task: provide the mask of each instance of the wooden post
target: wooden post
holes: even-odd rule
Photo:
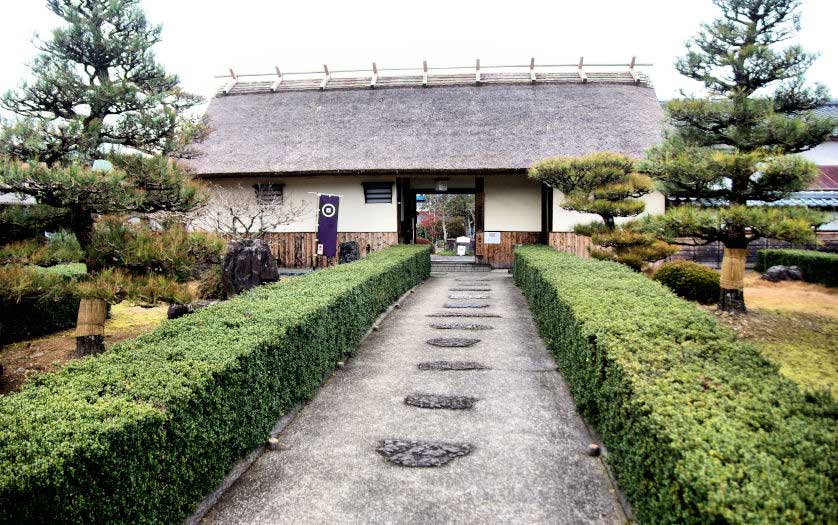
[[[372,62],[372,69],[373,73],[371,78],[370,87],[373,89],[375,89],[378,78],[378,73],[377,66],[376,62]]]
[[[577,68],[578,75],[583,83],[587,83],[587,75],[582,71],[584,61],[584,57],[580,57],[578,65],[578,70]]]
[[[480,62],[480,58],[476,59],[476,67],[475,80],[478,87],[481,83]]]
[[[721,293],[719,306],[720,310],[735,313],[745,313],[746,309],[744,299],[744,277],[747,252],[747,248],[731,248],[725,247],[721,267],[720,283]]]
[[[531,83],[536,83],[536,77],[534,69],[535,67],[535,58],[531,56],[530,67],[530,72],[529,70]]]
[[[82,356],[101,353],[105,351],[104,342],[104,325],[107,313],[107,303],[101,299],[81,299],[79,307],[76,331],[76,355],[80,357]]]
[[[428,83],[428,68],[427,61],[423,59],[423,79],[422,81],[423,87],[427,87]]]

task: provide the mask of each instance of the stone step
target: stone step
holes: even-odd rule
[[[431,272],[434,273],[457,272],[488,272],[492,269],[490,265],[486,264],[465,263],[432,261],[431,266]]]

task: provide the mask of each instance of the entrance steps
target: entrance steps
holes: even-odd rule
[[[488,264],[479,264],[471,262],[439,261],[431,261],[431,273],[434,274],[438,273],[461,272],[488,272],[492,270],[492,267]]]

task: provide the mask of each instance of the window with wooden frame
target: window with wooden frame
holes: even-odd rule
[[[284,184],[268,183],[253,184],[257,200],[261,204],[282,204]]]
[[[365,200],[365,203],[392,203],[392,192],[393,182],[364,182],[363,184]]]

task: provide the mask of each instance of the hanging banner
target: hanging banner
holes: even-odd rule
[[[319,200],[317,239],[317,255],[329,257],[334,257],[337,252],[337,235],[338,223],[339,197],[332,195],[320,195]]]

